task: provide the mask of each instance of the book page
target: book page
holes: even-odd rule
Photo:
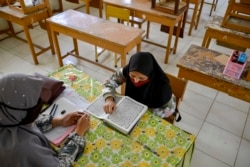
[[[58,104],[58,107],[54,116],[54,117],[58,118],[62,117],[66,114],[77,111],[83,111],[85,107],[86,106],[90,104],[87,102],[85,102],[85,100],[81,98],[76,94],[75,94],[69,90],[66,89],[54,102],[50,107],[45,110],[43,114],[47,114],[49,115],[53,106],[53,104]],[[56,127],[54,128],[49,131],[44,133],[44,134],[53,144],[58,145],[75,129],[76,125],[71,125],[73,126],[63,127],[62,126]]]
[[[117,105],[117,108],[115,112],[109,115],[107,120],[110,122],[119,126],[123,129],[127,131],[127,132],[130,131],[139,119],[145,112],[147,110],[147,106],[144,105],[126,96],[126,97],[121,100]]]
[[[103,109],[103,106],[105,102],[103,98],[103,95],[101,95],[86,108],[87,112],[88,112],[98,118],[103,119],[107,118],[109,115],[110,114],[106,114]],[[116,96],[115,98],[115,102],[118,103],[122,98],[122,96]]]
[[[63,97],[65,98],[74,104],[80,109],[85,109],[89,104],[89,102],[84,98],[75,92],[72,88],[68,87],[66,87],[66,88],[61,94],[58,98]]]
[[[117,96],[115,97],[115,101],[117,105],[116,111],[115,111],[111,114],[106,114],[103,110],[104,100],[102,96],[103,95],[101,95],[86,108],[86,111],[100,119],[104,119],[104,121],[108,123],[120,131],[126,134],[130,131],[142,115],[146,112],[147,108],[148,107],[138,102],[127,96]]]

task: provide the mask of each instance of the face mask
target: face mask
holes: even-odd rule
[[[130,77],[131,82],[135,85],[134,86],[138,87],[142,86],[150,81],[149,80],[149,79],[142,81],[137,82],[137,83],[133,81],[135,80]]]

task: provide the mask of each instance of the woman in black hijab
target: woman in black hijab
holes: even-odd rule
[[[112,113],[115,109],[116,103],[115,105],[114,99],[115,93],[116,95],[115,89],[122,84],[126,82],[125,95],[130,97],[137,101],[147,105],[150,110],[155,114],[163,118],[167,118],[174,113],[176,105],[175,98],[172,94],[171,88],[169,84],[169,80],[166,75],[157,62],[152,54],[148,52],[138,52],[132,56],[128,64],[123,68],[113,74],[109,79],[105,81],[103,91],[103,95],[105,100],[104,109],[105,113]]]

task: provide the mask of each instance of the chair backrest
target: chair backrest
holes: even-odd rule
[[[113,6],[107,5],[106,6],[105,10],[106,12],[106,19],[109,20],[111,18],[118,18],[116,19],[120,20],[121,23],[125,21],[128,23],[129,23],[130,11],[130,10],[123,8]]]
[[[182,99],[185,92],[186,87],[187,83],[187,80],[179,78],[170,74],[166,73],[166,74],[170,81],[170,83],[172,90],[173,93],[176,97],[176,101],[178,107],[179,103]]]

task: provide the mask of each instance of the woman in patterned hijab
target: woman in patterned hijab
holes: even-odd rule
[[[65,167],[72,166],[76,156],[85,145],[85,141],[82,135],[86,132],[89,127],[89,116],[79,112],[75,112],[66,115],[62,118],[58,119],[47,115],[39,115],[43,104],[40,99],[40,95],[42,90],[43,80],[24,74],[14,73],[12,74],[3,75],[0,79],[0,161],[2,167],[56,167],[60,166]],[[58,155],[51,147],[49,142],[40,130],[45,131],[57,126],[68,126],[74,124],[76,118],[78,119],[76,130],[70,134],[68,144],[62,148]],[[36,120],[34,124],[34,120]]]

